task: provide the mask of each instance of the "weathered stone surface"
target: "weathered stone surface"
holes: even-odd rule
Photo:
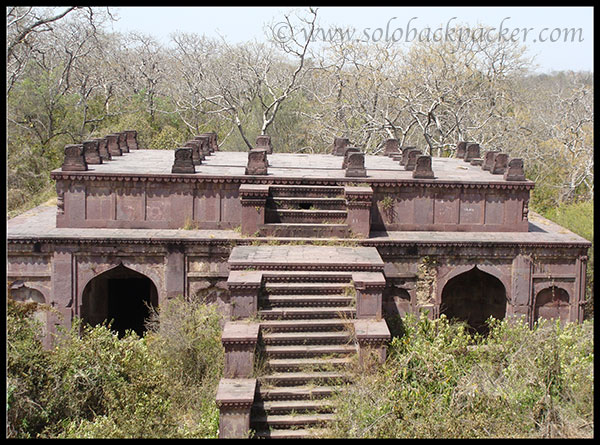
[[[97,140],[87,140],[83,142],[84,156],[87,164],[102,164],[102,159],[100,155],[99,149],[99,145]]]
[[[100,156],[103,161],[107,161],[112,159],[112,157],[108,149],[107,143],[107,139],[105,138],[97,138],[96,140],[98,143],[98,147]]]
[[[192,148],[185,147],[175,149],[174,156],[174,162],[170,173],[195,173],[195,168],[193,163],[192,154]]]
[[[421,155],[417,157],[415,167],[413,171],[413,178],[420,179],[430,179],[434,178],[434,173],[432,169],[432,163],[431,156]]]
[[[345,152],[345,148],[349,146],[351,144],[350,143],[349,139],[345,138],[340,138],[336,137],[334,140],[333,145],[332,154],[336,156],[343,156]]]
[[[494,164],[490,171],[493,174],[504,174],[507,167],[509,158],[508,154],[504,153],[497,153],[494,157]]]
[[[345,151],[342,164],[342,169],[346,169],[348,165],[348,159],[351,153],[359,153],[361,152],[359,148],[355,147],[347,147],[344,149]]]
[[[415,152],[421,153],[421,152],[418,148],[414,147],[410,146],[412,147],[405,147],[402,153],[402,157],[400,163],[402,166],[406,166],[408,162],[409,156],[411,152]]]
[[[130,150],[135,150],[139,149],[137,139],[137,131],[135,130],[127,130],[124,132],[126,135],[126,139],[127,145]]]
[[[399,141],[396,139],[388,139],[385,141],[384,150],[384,155],[386,156],[390,156],[390,157],[395,154],[401,154],[400,148],[399,145]]]
[[[127,144],[127,136],[125,132],[119,132],[121,133],[117,133],[118,137],[117,141],[122,153],[128,153],[130,152],[129,148]]]
[[[86,161],[84,156],[82,144],[70,144],[65,146],[64,151],[64,160],[61,169],[63,171],[87,171],[88,169]]]
[[[266,150],[262,149],[254,149],[248,152],[248,161],[245,172],[245,175],[268,175],[268,167],[267,154]]]
[[[250,431],[250,415],[256,391],[257,379],[221,379],[217,391],[216,402],[220,409],[219,432],[219,438],[247,438]]]
[[[273,147],[271,141],[271,137],[267,135],[259,135],[256,140],[256,149],[264,149],[267,153],[268,154],[272,154],[273,152]]]
[[[364,162],[365,162],[363,153],[355,152],[356,153],[351,153],[348,157],[347,165],[345,175],[347,177],[366,177],[367,175]]]
[[[468,142],[463,141],[459,141],[456,147],[456,158],[459,159],[464,159],[466,155],[466,149]]]
[[[408,152],[405,166],[405,170],[412,171],[414,170],[416,165],[417,159],[422,154],[421,150],[417,149],[412,149]]]
[[[209,156],[210,156],[212,152],[210,148],[210,136],[204,135],[206,136],[200,136],[194,137],[194,140],[198,141],[200,144],[200,149],[202,152],[204,157]]]
[[[484,160],[482,165],[482,169],[487,171],[491,170],[494,164],[494,158],[497,153],[499,153],[499,151],[495,150],[491,150],[487,152],[486,152],[484,156]]]
[[[119,137],[118,134],[110,134],[106,136],[108,150],[112,157],[113,156],[122,156],[123,153],[119,145],[118,140]]]
[[[201,149],[201,142],[197,140],[194,140],[186,142],[185,147],[189,147],[192,148],[192,161],[194,165],[200,165],[202,164],[202,160],[204,160],[204,155]]]
[[[477,158],[473,158],[470,160],[470,164],[474,166],[481,166],[483,163],[483,159],[481,158],[475,157]]]
[[[526,179],[524,172],[523,160],[520,158],[513,158],[508,162],[508,166],[504,174],[504,179],[508,181],[522,181]]]
[[[213,153],[219,151],[218,148],[218,137],[217,133],[213,132],[206,132],[208,133],[203,133],[198,136],[203,137],[207,137],[208,139],[208,149],[210,153]]]
[[[480,158],[480,148],[479,144],[475,143],[467,143],[466,148],[466,153],[464,159],[465,162],[471,162],[472,159],[476,158]]]

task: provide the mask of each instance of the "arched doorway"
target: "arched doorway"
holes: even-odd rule
[[[83,321],[91,325],[96,325],[105,321],[111,321],[111,329],[118,333],[119,337],[123,337],[127,330],[132,330],[142,337],[145,331],[145,321],[150,314],[150,307],[158,307],[158,295],[156,287],[151,279],[140,273],[126,267],[122,264],[93,278],[86,286],[83,292],[82,298],[81,317]]]
[[[485,321],[491,316],[497,319],[504,319],[506,312],[506,294],[505,287],[499,279],[475,267],[449,280],[442,291],[442,303],[440,312],[444,314],[450,319],[457,319],[466,322],[473,330],[485,335],[488,330]]]
[[[534,312],[534,318],[536,321],[540,318],[550,319],[552,318],[564,321],[568,320],[570,308],[569,301],[569,294],[563,289],[555,286],[551,286],[540,291],[536,297]]]
[[[10,296],[14,301],[22,303],[29,303],[33,302],[42,305],[46,303],[44,296],[40,291],[27,286],[21,281],[14,281],[9,288]],[[40,308],[33,313],[33,319],[39,322],[41,330],[41,337],[44,338],[47,336],[47,310]]]

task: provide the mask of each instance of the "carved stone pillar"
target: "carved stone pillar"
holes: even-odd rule
[[[254,369],[254,356],[260,328],[260,324],[243,321],[233,322],[231,321],[226,323],[223,329],[221,340],[225,350],[225,355],[224,378],[247,378],[251,377]]]
[[[258,231],[260,226],[265,223],[265,210],[267,198],[269,194],[269,185],[255,184],[241,184],[239,190],[239,195],[242,207],[241,224],[241,233],[246,236],[252,236]]]
[[[386,285],[386,280],[381,272],[353,272],[352,277],[356,292],[356,318],[360,319],[364,318],[380,320],[382,316],[382,295]]]
[[[369,237],[370,229],[370,212],[371,208],[373,191],[371,187],[360,187],[344,186],[344,193],[346,201],[347,213],[346,223],[354,235],[365,238]]]
[[[235,270],[230,272],[227,282],[227,286],[230,292],[231,316],[231,320],[239,319],[243,319],[255,316],[258,310],[258,298],[262,285],[262,272],[258,271],[239,271]]]
[[[220,412],[219,421],[219,438],[248,438],[250,430],[250,416],[256,390],[256,379],[222,379],[219,383],[216,398],[216,402]]]
[[[359,347],[358,355],[360,364],[363,364],[369,353],[374,353],[379,363],[385,362],[387,351],[387,342],[392,338],[385,320],[357,319],[354,323],[355,334]]]

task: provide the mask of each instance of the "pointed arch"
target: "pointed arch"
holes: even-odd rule
[[[126,330],[133,330],[141,337],[145,331],[145,320],[149,315],[150,307],[158,307],[158,293],[157,288],[152,279],[143,274],[119,263],[120,264],[102,272],[89,280],[85,286],[81,298],[81,317],[84,322],[94,325],[107,321],[111,321],[111,328],[121,336],[125,334]]]
[[[491,316],[497,319],[503,319],[506,314],[507,299],[505,286],[499,278],[474,266],[468,270],[454,275],[446,281],[441,294],[441,304],[440,313],[444,314],[449,318],[464,321],[474,330],[481,333],[487,333],[486,320]]]

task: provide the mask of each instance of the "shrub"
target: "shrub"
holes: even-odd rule
[[[448,322],[445,317],[435,320],[409,315],[404,320],[405,335],[391,341],[387,362],[374,373],[357,373],[355,385],[349,387],[336,399],[337,419],[329,433],[336,437],[406,437],[429,438],[534,437],[593,437],[593,324],[586,321],[583,325],[569,324],[563,327],[556,323],[541,322],[531,329],[522,321],[490,321],[490,331],[487,337],[469,334],[465,324]]]

